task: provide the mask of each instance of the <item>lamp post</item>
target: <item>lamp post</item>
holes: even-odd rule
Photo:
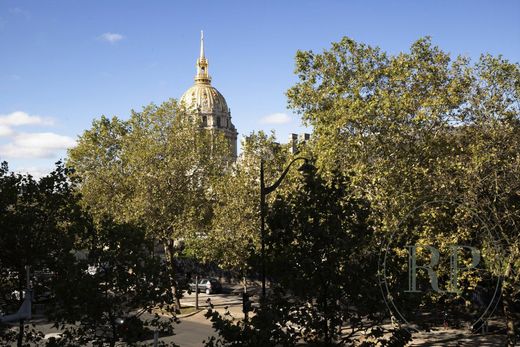
[[[260,166],[260,201],[261,223],[261,247],[262,269],[262,298],[266,298],[266,273],[265,250],[265,222],[266,206],[265,197],[270,193],[276,190],[287,174],[289,170],[293,163],[299,160],[304,160],[304,164],[297,170],[302,171],[309,171],[315,167],[310,164],[308,159],[301,157],[297,157],[290,162],[276,182],[270,186],[265,187],[264,176],[264,161],[265,160],[261,159]]]

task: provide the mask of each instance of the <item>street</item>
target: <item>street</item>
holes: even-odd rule
[[[240,285],[227,290],[228,294],[211,294],[199,293],[199,311],[179,316],[181,323],[174,326],[175,335],[171,336],[159,336],[159,341],[168,342],[174,342],[178,345],[184,347],[188,347],[203,346],[202,342],[210,336],[215,335],[210,322],[204,315],[208,306],[207,299],[209,298],[214,306],[214,309],[223,314],[228,311],[235,317],[239,319],[243,318],[241,296],[235,294],[240,287]],[[59,336],[60,329],[54,328],[44,317],[34,317],[31,323],[35,324],[35,328],[43,333],[47,336]],[[184,297],[181,301],[183,307],[195,307],[195,293],[189,294],[185,293]],[[149,340],[145,343],[152,343],[154,340]]]

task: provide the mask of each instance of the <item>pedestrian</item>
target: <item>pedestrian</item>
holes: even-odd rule
[[[207,309],[212,309],[214,307],[212,303],[211,302],[211,298],[207,297],[209,298],[206,299]]]

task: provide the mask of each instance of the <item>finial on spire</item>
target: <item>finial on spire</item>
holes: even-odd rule
[[[201,34],[200,47],[200,57],[201,59],[205,58],[204,53],[204,37],[203,30],[201,30]]]

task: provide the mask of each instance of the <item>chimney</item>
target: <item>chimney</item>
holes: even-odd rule
[[[290,148],[291,153],[294,154],[297,152],[298,138],[298,134],[292,133],[289,137],[289,142],[291,147]]]

